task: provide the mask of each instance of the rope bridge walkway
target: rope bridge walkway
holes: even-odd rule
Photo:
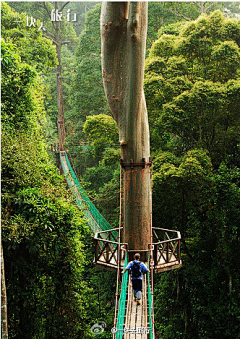
[[[133,292],[131,278],[127,271],[123,276],[123,280],[121,286],[120,298],[117,307],[117,317],[115,314],[114,329],[114,339],[154,339],[154,332],[153,309],[153,297],[152,290],[150,284],[150,274],[143,275],[143,285],[141,303],[139,306],[133,297]],[[124,267],[128,266],[127,265],[127,261],[126,259]],[[148,265],[149,268],[149,262]]]
[[[60,151],[60,159],[63,170],[69,187],[75,199],[76,204],[83,212],[88,224],[91,231],[94,234],[101,231],[111,229],[111,225],[107,221],[100,213],[88,197],[78,180],[74,171],[71,165],[67,153],[64,151]]]
[[[77,205],[83,212],[91,231],[94,235],[95,247],[95,264],[117,270],[116,304],[115,311],[114,327],[112,331],[114,339],[154,339],[154,318],[153,295],[153,270],[157,273],[179,268],[182,266],[180,254],[180,247],[181,235],[178,231],[155,227],[152,227],[152,241],[148,249],[148,261],[146,264],[150,270],[147,274],[143,276],[143,284],[142,301],[141,305],[137,305],[137,302],[133,300],[132,284],[127,271],[121,277],[121,270],[127,266],[128,261],[127,244],[121,241],[123,237],[122,233],[123,227],[111,228],[111,226],[90,200],[78,180],[65,151],[60,151],[60,161],[69,187],[75,199]]]
[[[89,226],[90,230],[94,233],[101,251],[100,255],[96,252],[95,262],[101,263],[102,256],[106,265],[107,260],[109,265],[118,269],[118,281],[120,277],[120,270],[127,265],[127,253],[121,254],[120,241],[119,233],[116,228],[111,230],[111,226],[95,207],[88,197],[78,180],[65,151],[60,151],[60,161],[69,187],[75,199],[76,204],[83,212]],[[133,293],[131,279],[127,272],[123,274],[120,292],[120,298],[116,300],[115,320],[114,323],[116,332],[112,335],[116,339],[153,339],[153,301],[150,283],[149,273],[143,277],[143,284],[142,301],[141,305],[137,305],[137,302],[133,300]],[[120,263],[117,257],[120,256]],[[109,258],[109,253],[111,254]]]

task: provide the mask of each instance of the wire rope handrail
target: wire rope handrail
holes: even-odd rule
[[[150,274],[151,273],[147,272],[147,290],[148,302],[148,306],[149,324],[150,331],[149,334],[149,339],[153,339],[154,337],[154,332],[153,328],[154,324],[153,319],[153,296],[150,283]],[[149,257],[149,251],[148,254],[148,268],[150,268]]]
[[[95,221],[97,221],[98,225],[100,226],[101,230],[108,230],[112,228],[111,226],[98,210],[88,197],[78,180],[75,173],[72,168],[66,152],[65,151],[65,155],[68,166],[73,179],[76,186],[77,186],[79,194],[81,195],[81,197],[86,205],[87,208],[91,214]]]
[[[88,197],[84,189],[79,182],[75,173],[71,165],[66,152],[65,151],[60,153],[60,158],[61,164],[69,186],[74,196],[77,206],[82,210],[84,214],[87,219],[89,226],[91,230],[94,234],[99,231],[111,229],[111,226],[98,210]],[[63,154],[63,152],[66,162],[66,166],[63,159]],[[75,185],[77,192],[73,189]],[[116,233],[117,236],[117,230]]]
[[[116,334],[115,339],[122,339],[123,335],[123,327],[125,316],[125,311],[126,299],[128,284],[128,271],[127,271],[123,274],[123,278],[122,280],[120,298],[118,304],[118,313],[116,327]],[[124,268],[126,268],[128,263],[127,258],[128,257],[126,252]]]
[[[87,220],[90,230],[94,233],[101,230],[100,226],[90,213],[86,207],[86,206],[82,199],[78,198],[81,197],[72,176],[69,167],[68,169],[68,165],[66,157],[66,152],[60,152],[60,159],[63,171],[67,181],[69,187],[74,197],[76,203],[79,208],[83,213],[85,217]],[[66,162],[66,166],[63,157],[61,153],[64,153],[64,155]]]

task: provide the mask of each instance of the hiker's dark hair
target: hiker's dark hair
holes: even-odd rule
[[[140,259],[140,254],[138,253],[137,252],[134,256],[134,257],[136,260]]]

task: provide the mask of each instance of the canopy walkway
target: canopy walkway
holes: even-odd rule
[[[99,212],[94,205],[90,200],[85,192],[85,191],[79,182],[73,169],[71,165],[67,153],[64,151],[60,151],[60,159],[62,167],[64,173],[69,187],[75,199],[76,204],[83,212],[89,226],[89,227],[93,234],[100,231],[105,230],[111,229],[111,225],[107,221]]]
[[[152,270],[150,266],[151,273],[149,274],[143,275],[143,285],[141,303],[139,306],[133,297],[133,291],[132,287],[131,278],[127,271],[123,276],[120,293],[120,298],[116,300],[115,319],[114,318],[113,339],[154,339],[154,318],[153,297],[153,293],[151,283],[151,276]],[[128,266],[127,265],[127,255],[126,258],[124,267]],[[144,264],[149,267],[149,262]]]
[[[75,199],[77,205],[83,212],[90,229],[94,235],[95,247],[95,264],[99,266],[104,266],[110,269],[117,270],[116,302],[114,325],[112,331],[114,339],[154,339],[154,318],[153,295],[153,272],[157,273],[181,267],[180,248],[180,243],[181,237],[180,232],[156,227],[152,227],[152,241],[148,249],[148,261],[146,264],[151,271],[143,276],[143,282],[142,301],[140,306],[133,298],[133,294],[131,280],[127,273],[121,274],[122,269],[126,267],[128,262],[128,244],[122,241],[122,227],[111,229],[111,225],[107,221],[101,214],[90,200],[85,191],[79,182],[69,160],[67,153],[64,151],[60,151],[60,161],[69,187]]]

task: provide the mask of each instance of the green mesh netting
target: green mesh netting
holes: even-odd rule
[[[127,271],[123,274],[123,278],[121,286],[121,292],[118,307],[119,311],[118,309],[117,328],[116,339],[122,339],[123,333],[123,327],[125,315],[126,298],[128,285],[128,271]],[[128,263],[127,259],[127,255],[126,253],[124,268],[126,268],[126,267]]]
[[[64,161],[63,157],[60,152],[60,158],[62,167],[68,183],[69,187],[71,191],[74,196],[77,206],[82,210],[90,228],[93,233],[111,229],[111,225],[107,221],[101,214],[90,200],[79,182],[73,169],[70,163],[66,152],[64,153],[66,162]],[[117,236],[118,232],[114,230],[113,235]]]
[[[147,272],[147,293],[148,299],[149,315],[149,325],[150,329],[149,338],[152,339],[153,339],[153,330],[152,315],[152,311],[153,301],[151,289],[150,285],[149,272]],[[148,268],[150,267],[149,264],[149,252],[148,255]]]

